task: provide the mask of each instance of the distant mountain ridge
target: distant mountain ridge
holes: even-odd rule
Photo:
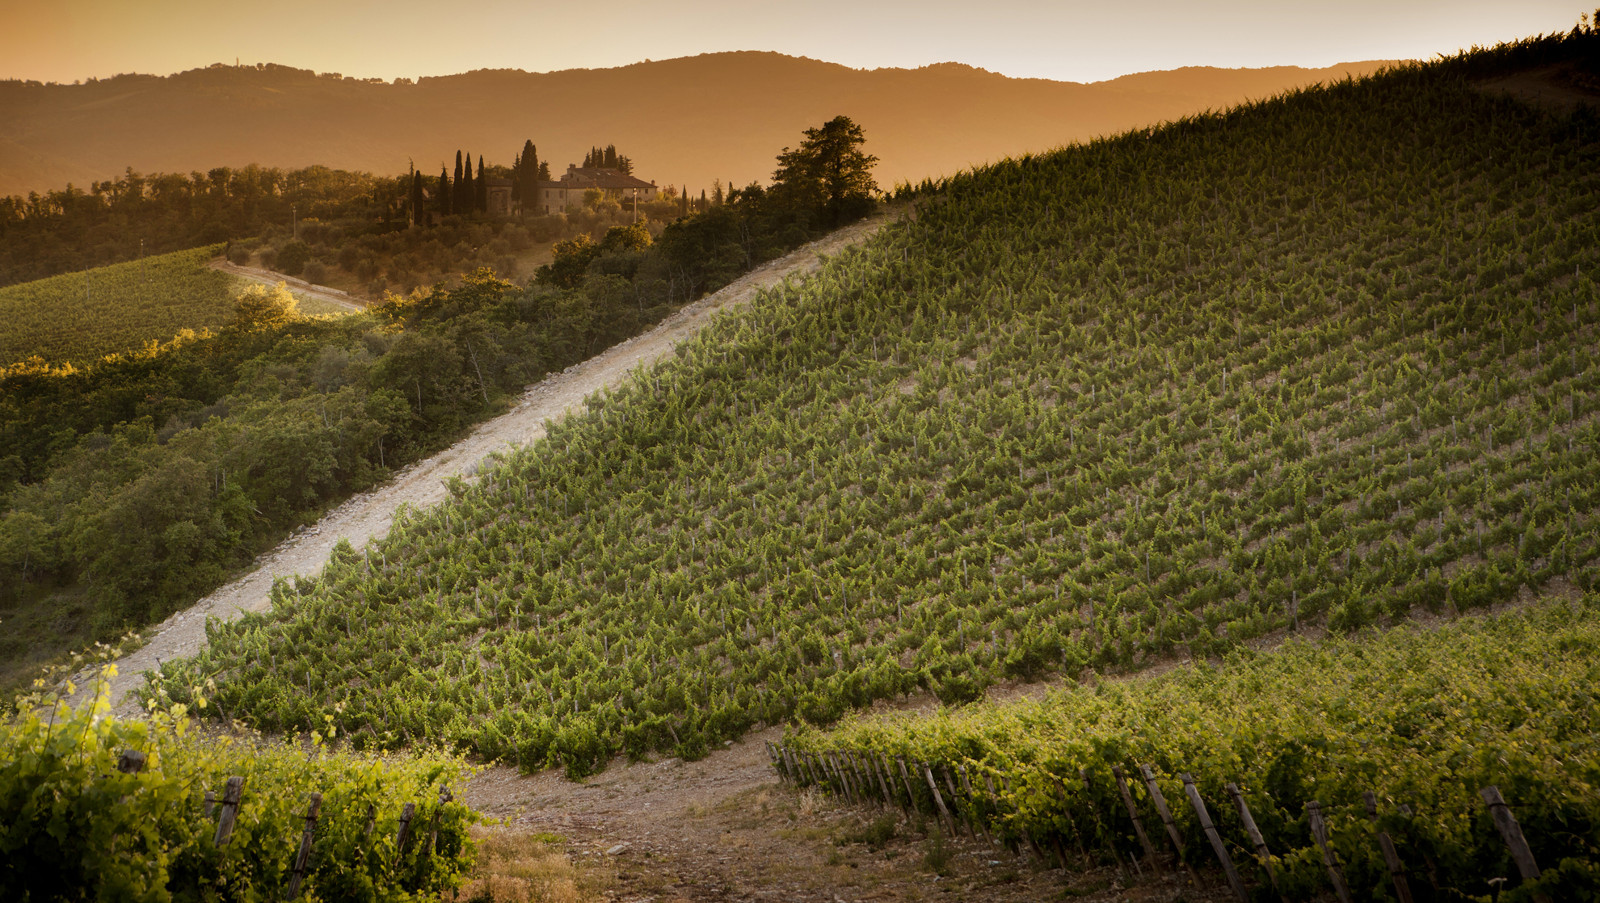
[[[1346,63],[1320,69],[1292,67],[1234,70],[1199,67],[1137,74],[1091,84],[1012,78],[954,62],[918,68],[862,70],[769,52],[732,52],[639,63],[619,68],[531,73],[515,70],[484,70],[414,81],[346,78],[275,65],[237,67],[220,64],[167,76],[125,75],[74,85],[0,81],[0,194],[24,194],[120,176],[128,166],[142,172],[184,172],[252,163],[289,168],[316,164],[388,174],[405,171],[411,161],[430,176],[461,147],[507,165],[529,137],[558,173],[594,145],[614,144],[634,159],[641,177],[698,191],[718,179],[740,185],[770,177],[776,151],[797,143],[801,130],[842,113],[864,125],[881,185],[951,173],[976,164],[1261,98],[1300,86],[1377,71],[1388,61]]]

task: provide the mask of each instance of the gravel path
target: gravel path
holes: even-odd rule
[[[347,538],[357,548],[385,535],[400,504],[422,509],[446,498],[445,480],[454,475],[470,475],[490,453],[543,438],[547,424],[583,407],[586,399],[598,390],[619,384],[631,370],[669,356],[677,343],[693,335],[715,315],[750,300],[758,290],[819,270],[825,257],[867,239],[886,221],[881,215],[845,228],[753,270],[723,289],[681,309],[653,329],[531,386],[510,412],[479,425],[468,437],[436,455],[405,468],[383,487],[351,498],[314,525],[301,530],[258,560],[256,570],[224,586],[160,624],[148,644],[117,661],[118,673],[111,688],[116,713],[126,717],[140,714],[127,693],[144,684],[144,671],[156,669],[162,661],[195,654],[206,642],[205,625],[208,619],[232,620],[249,611],[266,611],[274,579],[296,575],[311,576],[321,571],[338,539]]]

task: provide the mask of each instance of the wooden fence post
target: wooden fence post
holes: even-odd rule
[[[305,823],[300,843],[298,848],[285,899],[292,901],[298,897],[303,879],[307,871],[314,841],[315,826],[319,818],[322,795],[318,793],[311,793],[310,798],[304,819]]]
[[[1260,863],[1267,873],[1271,887],[1281,897],[1281,893],[1272,863],[1272,857],[1263,837],[1237,784],[1228,782],[1226,789],[1234,801],[1240,813],[1247,835],[1255,849]]]
[[[1399,903],[1413,903],[1413,899],[1403,867],[1392,839],[1388,833],[1380,830],[1377,835],[1380,848],[1395,888]],[[1363,800],[1370,820],[1376,825],[1378,816],[1375,794],[1370,790],[1363,792]]]
[[[438,805],[431,820],[429,841],[424,854],[431,854],[436,847],[439,820],[444,806],[453,800],[453,796],[448,787],[441,786],[438,796]]]
[[[1352,903],[1350,893],[1340,871],[1332,850],[1328,843],[1326,826],[1319,801],[1312,800],[1305,804],[1313,836],[1321,852],[1326,869],[1341,903]]]
[[[836,775],[841,785],[846,799],[851,802],[857,802],[858,798],[852,781],[842,762],[842,758],[837,752],[830,752],[828,757],[833,766]]]
[[[976,795],[969,780],[967,766],[963,763],[959,768],[962,785],[969,803],[973,808],[977,808]],[[985,839],[993,843],[993,839],[988,831],[980,810],[977,820],[977,825]]]
[[[396,853],[393,867],[398,868],[404,854],[406,843],[409,838],[411,823],[415,813],[415,804],[410,801],[404,804],[400,818],[396,841]]]
[[[990,774],[986,772],[983,776],[985,785],[989,796],[993,803],[996,813],[1000,813],[1000,800]],[[1007,835],[1003,838],[1007,849],[1014,855],[1020,855],[1020,848],[1014,840]]]
[[[895,770],[893,760],[885,753],[879,754],[885,775],[891,789],[892,797],[901,808],[908,814],[915,809],[915,797],[908,797],[905,803],[900,802],[899,790],[903,787],[910,787],[907,783],[895,781]]]
[[[1199,822],[1223,868],[1229,884],[1240,903],[1249,903],[1249,899],[1239,874],[1233,863],[1219,832],[1215,826],[1190,774],[1183,773],[1178,776],[1183,784],[1185,793],[1197,816]]]
[[[879,786],[882,793],[884,805],[900,805],[897,796],[891,792],[889,782],[885,776],[886,769],[882,767],[878,756],[871,753],[865,753],[864,755]]]
[[[1506,844],[1523,880],[1530,881],[1538,879],[1541,873],[1518,823],[1502,796],[1497,786],[1493,785],[1480,789],[1480,796],[1485,800],[1495,825]],[[1535,891],[1535,898],[1541,900],[1548,899],[1543,893]]]
[[[909,772],[905,758],[901,756],[897,758],[900,771],[905,784],[913,811],[919,815],[921,814],[920,805],[917,799],[913,782],[909,776]]]
[[[1196,887],[1200,886],[1198,877],[1186,860],[1184,847],[1174,819],[1154,776],[1151,766],[1142,764],[1139,769],[1149,791],[1154,805],[1174,846],[1177,863],[1183,868]]]
[[[206,790],[203,796],[203,813],[208,820],[212,815],[215,809],[216,803],[216,795],[214,791]]]
[[[934,802],[944,822],[948,823],[951,836],[956,837],[958,833],[954,820],[941,795],[936,784],[931,771],[927,763],[918,761],[918,764],[925,777]]]
[[[941,763],[941,772],[950,795],[950,804],[953,810],[961,816],[962,822],[966,825],[969,836],[976,838],[977,833],[972,824],[970,813],[970,803],[961,800],[957,791],[949,769],[947,765]]]
[[[238,776],[228,777],[224,790],[220,817],[214,837],[214,846],[221,847],[227,844],[234,828],[238,810],[241,804],[243,778]]]
[[[854,752],[846,751],[844,755],[862,797],[863,801],[875,801],[872,783],[868,778],[865,770],[862,766],[860,760]]]
[[[1107,847],[1110,847],[1110,855],[1117,860],[1117,871],[1126,879],[1129,870],[1122,867],[1122,852],[1118,852],[1117,845],[1106,836],[1106,822],[1099,816],[1099,809],[1090,809],[1090,813],[1094,818],[1094,827],[1099,837],[1104,837]],[[1093,802],[1094,796],[1094,786],[1090,782],[1090,770],[1078,766],[1078,780],[1083,780],[1083,791]],[[1144,872],[1139,866],[1138,857],[1128,857],[1133,863],[1133,873],[1140,877],[1144,877]],[[1084,852],[1085,859],[1089,854]]]
[[[1119,765],[1113,765],[1111,769],[1117,785],[1131,819],[1145,855],[1145,860],[1149,863],[1156,874],[1161,874],[1161,869],[1153,847],[1139,819],[1138,813],[1122,770]]]

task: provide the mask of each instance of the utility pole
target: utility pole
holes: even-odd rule
[[[298,236],[297,227],[297,205],[292,203],[291,205],[292,227],[292,238],[296,240]]]

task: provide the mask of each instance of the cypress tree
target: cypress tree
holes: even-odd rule
[[[536,209],[540,202],[538,182],[540,181],[540,165],[535,146],[530,139],[525,142],[517,170],[517,188],[522,210]]]
[[[483,156],[480,154],[478,158],[477,179],[476,208],[479,212],[487,213],[488,189]]]
[[[442,163],[436,200],[436,207],[441,217],[451,214],[452,201],[451,194],[452,187],[447,170]]]
[[[412,174],[410,214],[413,225],[422,225],[425,213],[423,209],[423,180],[419,172],[413,168]]]
[[[463,193],[463,162],[462,152],[458,150],[456,156],[454,179],[452,183],[453,189],[451,201],[452,212],[459,214],[466,212],[465,197]]]

